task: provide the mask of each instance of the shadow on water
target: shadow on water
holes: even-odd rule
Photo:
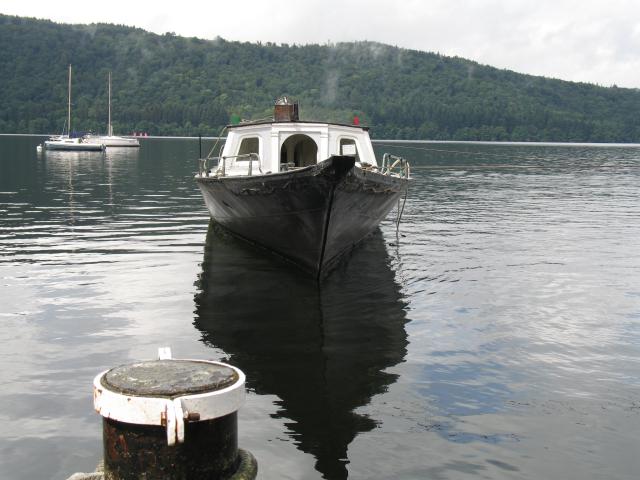
[[[396,380],[396,375],[384,371],[404,360],[407,343],[405,307],[389,261],[381,233],[377,232],[356,249],[348,262],[340,267],[320,286],[303,274],[276,259],[225,234],[217,227],[210,224],[196,299],[196,326],[202,333],[202,342],[227,352],[230,362],[243,370],[247,376],[248,387],[259,394],[273,394],[281,399],[279,415],[291,419],[290,434],[299,449],[315,456],[317,470],[326,478],[347,478],[347,448],[357,434],[375,429],[376,421],[353,410],[368,404],[373,396],[383,392]]]

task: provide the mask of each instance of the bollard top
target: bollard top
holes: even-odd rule
[[[168,446],[184,442],[185,423],[212,420],[235,412],[239,409],[245,398],[245,374],[233,366],[213,361],[170,358],[170,350],[161,350],[161,359],[119,366],[101,373],[93,379],[94,409],[103,417],[122,422],[143,425],[158,425],[166,427]]]
[[[150,397],[156,397],[175,398],[180,396],[198,394],[219,391],[236,383],[239,377],[235,370],[228,366],[204,361],[166,359],[162,360],[147,361],[115,367],[105,373],[101,379],[102,385],[112,391],[127,395]]]

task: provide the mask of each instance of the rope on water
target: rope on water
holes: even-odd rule
[[[419,147],[414,147],[405,145],[380,143],[376,142],[375,145],[378,146],[383,146],[393,148],[398,148],[431,152],[450,153],[473,155],[475,156],[482,155],[505,158],[513,159],[514,158],[527,158],[525,157],[514,157],[513,155],[501,154],[485,152],[475,152],[458,150],[442,149],[429,148]]]
[[[408,186],[407,184],[407,188],[405,191],[404,199],[402,203],[402,206],[400,206],[400,198],[398,198],[397,212],[396,227],[396,236],[398,239],[399,235],[400,224],[406,203],[408,194]]]
[[[489,169],[495,169],[499,168],[506,169],[568,169],[575,170],[581,168],[581,166],[571,165],[560,165],[556,164],[550,165],[523,165],[501,164],[463,165],[451,165],[444,164],[440,165],[412,165],[410,169],[427,169],[431,170],[440,169],[459,169],[466,170]],[[374,142],[376,146],[381,146],[393,148],[399,148],[429,152],[448,153],[466,155],[471,155],[477,158],[485,156],[515,160],[526,161],[539,160],[539,157],[528,157],[486,152],[456,150],[416,147],[404,145]],[[640,162],[636,165],[585,165],[584,168],[640,168]]]
[[[449,170],[453,169],[464,170],[501,169],[538,169],[569,170],[578,171],[583,170],[604,169],[608,168],[625,169],[640,168],[640,163],[637,165],[586,165],[582,166],[576,165],[519,165],[497,164],[467,165],[449,165],[445,164],[439,165],[412,165],[411,170]]]

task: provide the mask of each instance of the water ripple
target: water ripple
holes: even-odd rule
[[[94,373],[129,360],[154,357],[156,347],[170,344],[178,354],[198,358],[229,358],[247,370],[251,392],[241,416],[243,446],[257,454],[269,477],[326,478],[595,478],[636,479],[640,422],[640,147],[472,144],[399,144],[415,169],[398,237],[392,213],[381,225],[381,233],[364,243],[320,290],[275,260],[209,231],[207,214],[191,173],[196,168],[197,142],[150,140],[139,150],[98,155],[35,155],[35,148],[11,150],[7,137],[0,140],[0,277],[1,401],[5,409],[2,458],[13,458],[16,451],[36,460],[26,476],[15,461],[0,466],[0,476],[8,478],[66,478],[72,471],[93,468],[100,451],[100,427],[90,408],[90,383]],[[32,158],[12,158],[12,151],[34,151]],[[60,458],[78,461],[71,470]],[[393,148],[376,144],[379,154]]]

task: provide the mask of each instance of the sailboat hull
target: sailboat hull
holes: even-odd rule
[[[45,150],[72,151],[102,151],[105,149],[105,145],[101,144],[91,144],[83,142],[75,141],[77,139],[71,139],[67,140],[52,140],[44,142],[44,146]]]
[[[86,135],[83,139],[84,143],[97,144],[102,144],[108,147],[140,147],[140,144],[138,140],[134,138],[128,138],[116,136]]]

